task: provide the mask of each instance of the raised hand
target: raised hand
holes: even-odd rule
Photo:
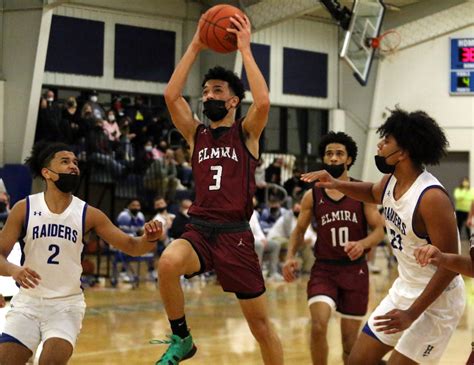
[[[335,189],[337,186],[338,180],[334,178],[325,170],[320,170],[318,171],[310,172],[302,174],[301,176],[301,180],[310,183],[316,181],[317,181],[315,185],[318,187],[323,188]]]
[[[203,17],[202,15],[198,23],[198,26],[192,40],[190,45],[194,46],[195,47],[200,50],[206,49],[209,47],[201,40],[200,35],[200,31],[201,25],[204,21]]]
[[[33,270],[27,267],[23,267],[17,266],[14,270],[13,274],[11,275],[14,280],[23,288],[27,289],[36,287],[41,279],[40,275]]]
[[[432,264],[436,266],[440,264],[443,259],[443,253],[435,246],[429,244],[424,246],[416,248],[414,254],[417,262],[423,267],[429,264]]]
[[[145,239],[149,242],[153,242],[157,241],[162,238],[163,232],[163,228],[162,223],[157,220],[153,220],[146,223],[145,222],[144,229],[144,233]]]
[[[245,14],[243,17],[236,13],[230,20],[235,28],[227,28],[226,30],[230,33],[235,34],[237,39],[237,46],[239,50],[242,50],[250,47],[251,29],[251,24],[249,19]]]

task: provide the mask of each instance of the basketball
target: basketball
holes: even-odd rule
[[[234,24],[230,21],[230,17],[231,17],[238,13],[242,18],[245,14],[239,9],[230,5],[222,4],[211,7],[202,17],[199,26],[199,32],[200,40],[211,49],[220,53],[229,53],[237,50],[237,39],[235,35],[225,30],[228,28],[235,28]]]

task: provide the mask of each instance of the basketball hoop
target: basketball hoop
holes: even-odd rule
[[[395,29],[391,29],[383,33],[375,38],[371,38],[368,43],[374,49],[379,51],[383,55],[389,55],[395,53],[398,49],[400,45],[401,41],[401,36],[399,32]]]

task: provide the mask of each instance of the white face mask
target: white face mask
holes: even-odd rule
[[[48,98],[47,97],[47,101],[51,103],[54,101],[54,98],[52,97]]]
[[[148,145],[146,146],[145,147],[145,151],[150,152],[152,151],[153,147],[149,145]]]
[[[113,115],[108,115],[108,119],[111,123],[112,122],[115,120],[115,116]]]
[[[94,103],[97,102],[98,98],[97,96],[93,95],[90,97],[90,101]]]

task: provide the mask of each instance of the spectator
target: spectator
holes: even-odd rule
[[[260,223],[264,233],[267,235],[270,229],[280,217],[282,215],[288,211],[286,208],[281,207],[281,202],[278,200],[270,200],[268,206],[262,210],[260,217]]]
[[[146,140],[143,146],[142,146],[137,149],[135,163],[135,171],[139,174],[144,174],[148,168],[152,165],[154,161],[162,158],[161,152],[156,149],[153,145],[151,140]]]
[[[145,217],[141,211],[141,206],[140,202],[137,198],[133,198],[128,201],[127,206],[117,217],[117,226],[125,233],[132,237],[136,237],[141,236],[144,232]],[[122,262],[122,269],[120,275],[121,279],[127,282],[133,281],[131,274],[133,274],[130,269],[129,264],[131,258],[132,257],[120,251],[115,251],[114,266],[118,262]],[[113,271],[117,271],[115,267]]]
[[[170,201],[174,200],[177,184],[177,175],[176,162],[174,159],[174,150],[168,149],[163,159],[161,160],[155,160],[148,168],[145,173],[144,180],[144,187],[150,191],[154,192],[157,195],[164,196]]]
[[[468,238],[470,235],[469,229],[466,223],[471,206],[471,205],[474,200],[474,189],[470,188],[470,183],[468,177],[464,177],[461,181],[458,187],[456,187],[454,191],[455,207],[457,222],[458,229],[460,234],[464,232],[466,233]]]
[[[294,168],[292,177],[285,181],[283,186],[285,189],[289,197],[293,198],[293,201],[297,201],[301,200],[303,192],[309,188],[310,184],[305,183],[300,179],[301,175],[301,171],[297,168]]]
[[[99,104],[98,99],[98,94],[96,90],[92,90],[89,96],[89,102],[92,108],[92,112],[95,119],[100,119],[104,120],[106,116],[103,107]]]
[[[77,107],[77,102],[75,97],[70,96],[66,101],[65,107],[62,112],[62,119],[60,124],[60,128],[61,140],[68,144],[73,145],[79,144],[80,136],[80,117],[81,119],[80,113]]]
[[[96,120],[94,128],[90,132],[87,140],[88,144],[87,149],[89,161],[96,163],[98,165],[105,167],[105,171],[116,177],[122,176],[125,166],[119,162],[115,160],[115,154],[111,147],[110,142],[103,128],[103,120]]]
[[[269,278],[275,281],[283,281],[283,276],[278,271],[279,257],[279,253],[282,248],[286,250],[287,249],[290,236],[297,223],[297,218],[301,210],[301,206],[299,202],[294,203],[291,211],[287,211],[282,215],[278,219],[267,234],[268,241],[270,246],[278,247],[277,254],[270,258],[270,265],[268,274]],[[304,237],[304,244],[301,251],[303,261],[302,268],[302,272],[309,273],[314,262],[314,257],[312,253],[312,246],[316,240],[316,235],[310,225],[306,231]]]
[[[106,119],[104,123],[103,124],[103,128],[107,135],[110,141],[114,143],[118,143],[120,139],[121,133],[118,125],[116,119],[115,112],[112,110],[108,110],[106,114]]]
[[[275,158],[273,162],[266,168],[265,173],[265,181],[268,183],[272,183],[276,184],[281,185],[281,174],[283,163],[283,158],[279,157]]]
[[[55,101],[55,95],[52,90],[48,90],[41,99],[36,130],[35,135],[35,141],[45,140],[53,142],[59,140],[59,127],[61,119],[61,110]]]
[[[2,192],[1,194],[0,192],[0,229],[2,229],[5,223],[10,212],[9,196],[6,192]]]

